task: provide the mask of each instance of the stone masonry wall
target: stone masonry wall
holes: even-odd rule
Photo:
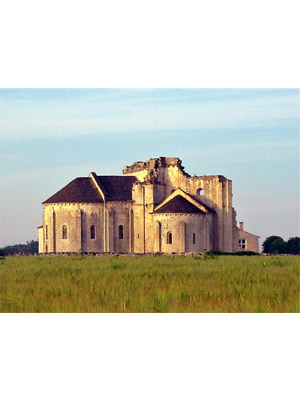
[[[202,252],[211,249],[210,240],[210,232],[209,223],[205,214],[155,214],[154,219],[155,224],[160,223],[160,251],[165,253]],[[167,235],[169,231],[172,235],[172,243],[167,243]],[[157,243],[159,239],[156,237]]]
[[[237,251],[239,234],[236,225],[235,211],[232,206],[232,182],[220,175],[208,176],[196,176],[192,177],[185,172],[178,158],[151,159],[146,162],[136,162],[132,166],[123,168],[123,173],[127,176],[135,176],[141,181],[133,185],[132,194],[132,201],[111,201],[100,203],[80,203],[44,204],[43,229],[40,229],[40,251],[47,252],[109,252],[124,253],[128,252],[145,253],[151,253],[155,251],[170,252],[203,252],[211,249],[225,251]],[[210,211],[205,214],[153,214],[154,209],[178,188],[196,197]],[[172,244],[166,244],[166,236],[169,231],[174,232]],[[62,225],[67,225],[67,239],[62,239]],[[95,238],[91,237],[91,225],[95,225]],[[122,235],[119,226],[123,226]]]
[[[142,172],[145,179],[151,177],[154,186],[149,186],[145,183],[134,186],[133,198],[135,202],[133,206],[135,210],[134,228],[137,233],[134,238],[136,251],[142,252],[144,247],[148,252],[154,246],[153,241],[154,228],[152,219],[149,215],[157,205],[163,201],[175,190],[180,187],[189,194],[197,196],[201,200],[209,206],[214,208],[216,215],[213,220],[210,244],[215,250],[234,252],[238,244],[235,230],[236,223],[234,210],[232,206],[232,182],[221,175],[207,176],[196,176],[192,177],[184,172],[180,162],[175,158],[165,158],[161,161],[151,160],[143,164],[145,169],[142,171],[135,172],[129,168],[123,173],[137,176],[139,178]],[[151,201],[145,198],[146,210],[143,207],[143,196],[152,190],[153,194],[149,195]],[[142,186],[147,187],[144,195]],[[155,163],[156,163],[161,165],[155,169]],[[146,231],[144,236],[144,226]]]
[[[131,233],[130,224],[130,218],[131,202],[112,202],[107,205],[103,203],[85,204],[74,203],[46,205],[44,211],[43,240],[45,244],[41,248],[40,252],[115,252],[125,253],[129,251],[129,238]],[[63,240],[62,229],[64,224],[67,228],[67,238]],[[91,238],[91,226],[95,225],[95,238]],[[123,236],[121,239],[119,229],[121,224],[123,228]],[[48,232],[47,239],[45,233]]]

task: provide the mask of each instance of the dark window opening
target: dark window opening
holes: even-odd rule
[[[95,225],[91,225],[90,232],[91,239],[95,239]]]
[[[172,234],[173,233],[169,232],[167,234],[167,244],[172,244]]]
[[[246,239],[240,239],[239,242],[239,247],[243,249],[246,249]]]
[[[195,232],[194,234],[193,232],[193,244],[197,243],[196,242]]]
[[[123,225],[119,225],[119,239],[123,239]]]
[[[46,240],[48,240],[48,225],[46,225]]]

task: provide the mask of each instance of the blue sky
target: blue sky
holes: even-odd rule
[[[200,175],[222,174],[233,181],[233,200],[239,222],[243,220],[245,229],[264,238],[272,234],[280,235],[286,239],[299,234],[299,90],[295,89],[1,89],[0,94],[1,158],[1,246],[38,238],[36,227],[42,224],[42,202],[77,176],[87,176],[92,170],[99,174],[121,174],[123,166],[153,157],[172,156],[181,158],[188,173]]]

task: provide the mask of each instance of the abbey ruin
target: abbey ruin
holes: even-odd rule
[[[236,222],[236,214],[232,204],[232,182],[221,175],[205,176],[191,176],[186,173],[179,158],[160,157],[150,159],[145,162],[137,162],[123,168],[123,176],[99,176],[92,171],[89,176],[75,179],[43,203],[43,224],[39,229],[39,253],[89,252],[102,253],[190,253],[214,250],[233,252],[239,249],[240,232]]]

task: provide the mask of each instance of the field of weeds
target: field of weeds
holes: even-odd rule
[[[101,256],[11,257],[1,260],[1,285],[0,300],[2,313],[63,313],[67,312],[76,313],[188,313],[192,312],[203,313],[272,312],[287,313],[300,311],[299,285],[300,281],[300,273],[299,256],[253,256],[249,257],[221,256],[216,257],[171,255],[157,256],[117,256]]]

